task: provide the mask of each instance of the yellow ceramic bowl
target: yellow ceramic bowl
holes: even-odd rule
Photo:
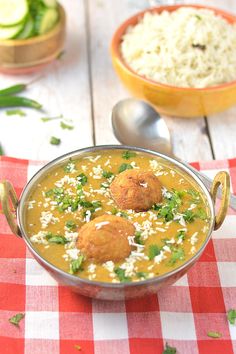
[[[65,12],[62,6],[59,4],[59,20],[53,29],[44,35],[33,37],[28,39],[18,40],[15,39],[0,41],[0,72],[8,74],[24,74],[36,71],[48,64],[56,58],[63,49],[65,37],[66,19]]]
[[[236,16],[225,12],[219,9],[198,5],[175,5],[173,6],[163,6],[156,8],[149,9],[139,13],[125,21],[116,31],[112,39],[111,46],[111,54],[114,67],[121,80],[128,90],[135,96],[141,99],[148,101],[158,109],[158,111],[164,114],[183,117],[193,117],[209,115],[223,111],[236,104],[236,80],[222,85],[206,88],[184,88],[158,83],[144,77],[134,72],[124,61],[121,55],[120,48],[121,39],[127,28],[131,25],[135,25],[147,11],[151,12],[160,13],[165,10],[172,12],[181,7],[190,7],[210,9],[227,20],[230,23],[236,23]]]

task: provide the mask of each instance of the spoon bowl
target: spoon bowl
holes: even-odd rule
[[[169,156],[173,156],[170,134],[167,126],[164,120],[157,111],[148,104],[143,101],[131,98],[129,98],[118,102],[114,107],[112,111],[112,125],[115,136],[122,144],[146,148],[160,152]]]

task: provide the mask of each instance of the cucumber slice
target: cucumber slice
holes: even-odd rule
[[[33,20],[31,16],[28,16],[28,17],[21,32],[16,36],[16,39],[26,39],[30,37],[34,34],[34,24]]]
[[[14,38],[21,32],[24,25],[25,24],[21,23],[20,24],[10,27],[0,27],[0,40],[12,39]]]
[[[42,0],[44,5],[46,5],[44,6],[51,8],[49,7],[53,8],[57,7],[57,0]]]
[[[59,15],[57,9],[51,8],[45,8],[41,10],[36,19],[35,26],[36,32],[40,35],[42,35],[46,33],[52,29],[56,23],[58,19]]]
[[[27,0],[0,0],[0,26],[13,26],[23,21],[26,16],[28,12],[28,5]]]

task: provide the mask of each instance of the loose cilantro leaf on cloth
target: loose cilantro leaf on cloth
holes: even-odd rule
[[[156,256],[160,254],[160,249],[157,245],[153,244],[149,246],[148,252],[148,256],[150,260],[153,260],[155,257]]]
[[[215,338],[221,338],[222,336],[223,335],[219,332],[211,331],[210,330],[207,334],[208,337]]]
[[[54,136],[53,135],[50,139],[50,144],[55,145],[60,145],[61,143],[61,139]]]
[[[234,325],[236,322],[236,310],[234,309],[230,309],[227,313],[227,318],[230,323],[230,324]]]
[[[133,169],[132,165],[124,163],[119,167],[118,173],[119,172],[120,173],[125,171],[126,170]]]
[[[23,116],[21,117],[26,116],[26,113],[23,111],[19,109],[11,109],[13,110],[8,110],[6,111],[6,115],[10,116],[12,115],[14,115]]]
[[[122,158],[127,160],[131,158],[136,156],[137,154],[134,152],[130,151],[126,151],[122,154]]]
[[[25,314],[21,313],[19,313],[13,316],[14,317],[9,318],[9,322],[14,325],[17,326],[19,326],[19,322],[25,317]]]
[[[70,273],[73,274],[77,273],[78,271],[82,269],[82,264],[84,260],[84,256],[82,255],[80,255],[77,260],[72,260],[70,264]]]
[[[166,343],[164,350],[162,354],[176,354],[177,351],[175,347],[172,347],[167,344],[169,343]]]
[[[121,282],[130,282],[131,280],[131,278],[126,276],[125,274],[125,270],[119,267],[118,267],[114,269],[115,274],[116,274],[120,281]]]

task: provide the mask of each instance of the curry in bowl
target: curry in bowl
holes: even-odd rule
[[[89,280],[109,283],[136,282],[160,276],[179,267],[195,256],[208,237],[210,225],[211,213],[207,199],[195,181],[187,173],[160,157],[140,151],[113,149],[87,152],[57,165],[39,179],[27,198],[24,216],[24,228],[33,248],[47,261],[63,271]]]

